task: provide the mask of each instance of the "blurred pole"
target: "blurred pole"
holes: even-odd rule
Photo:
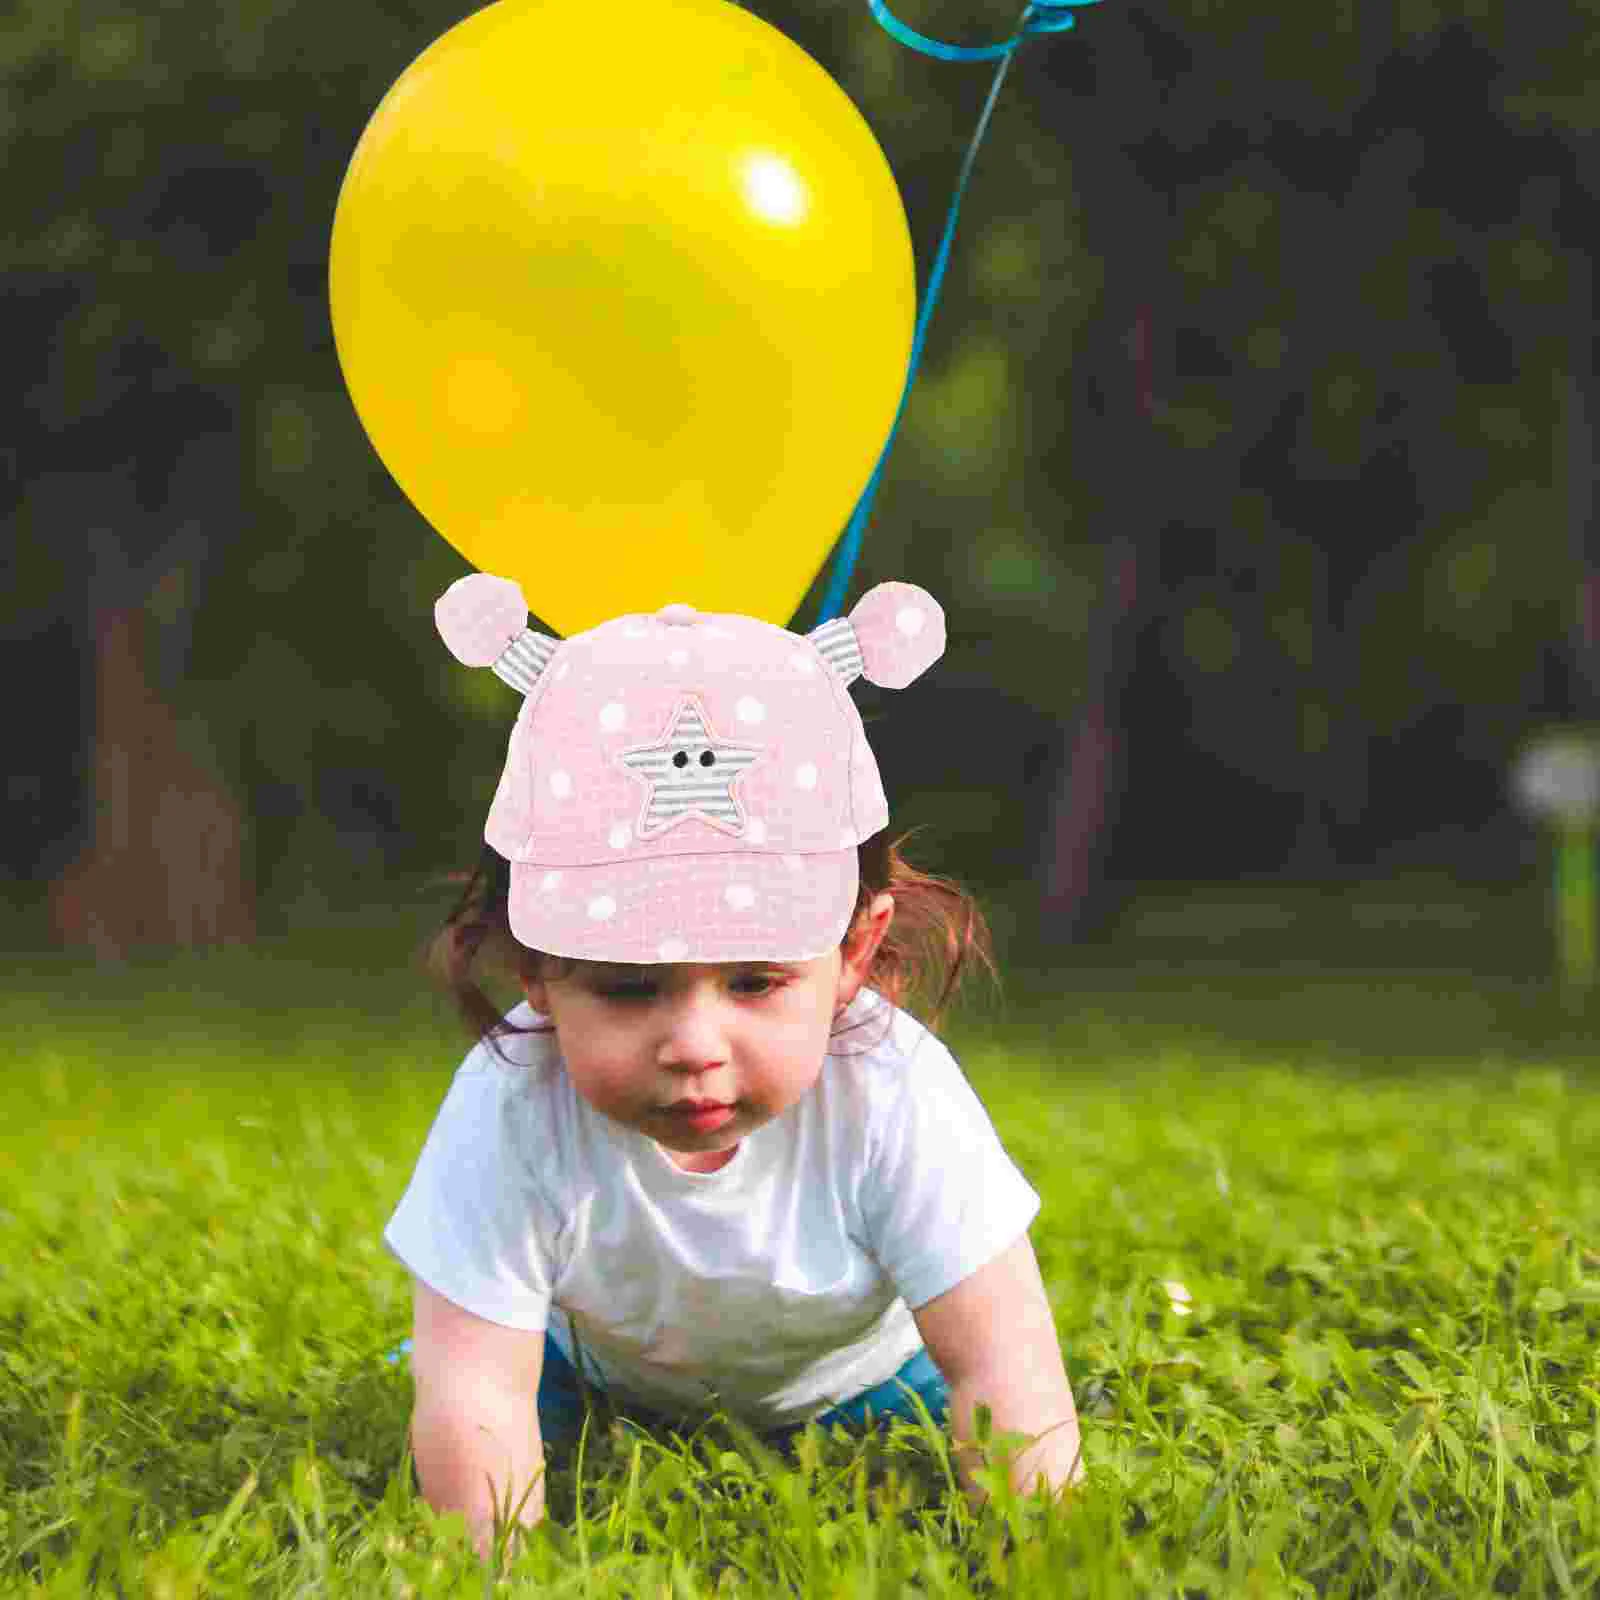
[[[1583,292],[1577,317],[1578,337],[1574,342],[1574,372],[1565,377],[1561,393],[1563,468],[1569,500],[1574,553],[1578,570],[1578,602],[1573,653],[1572,694],[1577,718],[1588,725],[1600,718],[1600,527],[1596,526],[1594,485],[1596,444],[1593,423],[1594,356],[1592,300]],[[1563,826],[1557,841],[1554,895],[1563,990],[1569,1001],[1581,1001],[1593,988],[1596,972],[1596,860],[1594,824]]]
[[[1082,704],[1052,799],[1047,828],[1041,929],[1050,943],[1070,942],[1090,934],[1107,916],[1105,869],[1114,801],[1125,777],[1126,739],[1122,723],[1124,691],[1132,667],[1140,599],[1141,551],[1137,533],[1122,525],[1109,542],[1100,598],[1091,621]],[[1133,380],[1133,396],[1142,426],[1148,427],[1155,407],[1151,374],[1152,312],[1148,306],[1139,308],[1124,345]],[[1108,384],[1110,405],[1127,392],[1126,384]]]
[[[1085,342],[1083,402],[1072,409],[1081,429],[1071,469],[1092,498],[1095,515],[1109,535],[1100,598],[1091,621],[1081,698],[1052,788],[1039,854],[1040,937],[1048,947],[1087,938],[1110,922],[1117,897],[1106,871],[1117,808],[1127,777],[1126,698],[1137,650],[1157,587],[1154,559],[1170,491],[1163,479],[1173,466],[1157,425],[1159,375],[1169,364],[1157,355],[1170,343],[1173,153],[1158,136],[1176,46],[1159,11],[1130,6],[1105,9],[1072,49],[1040,53],[1043,72],[1058,91],[1059,125],[1068,147],[1085,153],[1072,174],[1085,221],[1085,243],[1101,264],[1102,292]]]
[[[1558,469],[1566,481],[1574,555],[1579,573],[1572,681],[1576,714],[1586,722],[1600,718],[1600,526],[1596,522],[1594,484],[1596,443],[1593,422],[1592,330],[1584,318],[1583,336],[1575,342],[1574,358],[1579,370],[1562,379],[1560,400],[1562,451],[1564,458]]]
[[[1581,1001],[1592,990],[1596,975],[1596,917],[1595,842],[1600,820],[1600,739],[1592,729],[1575,728],[1570,721],[1536,733],[1524,741],[1512,766],[1511,791],[1519,811],[1546,830],[1551,852],[1550,903],[1557,980],[1564,1000]]]
[[[1592,824],[1568,823],[1558,831],[1554,893],[1562,985],[1568,997],[1579,998],[1593,988],[1596,972],[1596,935],[1595,830]]]

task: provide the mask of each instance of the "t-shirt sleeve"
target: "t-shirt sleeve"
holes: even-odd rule
[[[1006,1152],[988,1114],[951,1054],[935,1037],[927,1034],[896,1076],[894,1090],[879,1107],[860,1201],[869,1247],[908,1307],[914,1310],[958,1284],[1022,1237],[1040,1209],[1040,1198]]]
[[[457,1074],[432,1126],[407,1188],[384,1232],[385,1245],[417,1278],[460,1307],[491,1322],[529,1332],[543,1331],[547,1325],[559,1222],[539,1177],[548,1164],[549,1136],[538,1127],[540,1098],[529,1093],[523,1075],[469,1058]]]

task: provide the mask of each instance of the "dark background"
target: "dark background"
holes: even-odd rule
[[[1596,227],[1593,10],[1432,3],[1286,8],[1242,0],[1152,6],[1105,0],[1070,34],[1029,40],[1016,59],[967,198],[951,270],[848,600],[885,577],[922,582],[947,606],[952,645],[936,671],[900,695],[860,689],[898,826],[921,824],[920,860],[1037,907],[1054,941],[1093,939],[1138,884],[1264,877],[1309,884],[1435,867],[1469,884],[1514,886],[1535,871],[1537,836],[1508,804],[1508,767],[1530,731],[1595,713],[1593,255]],[[371,452],[344,392],[328,322],[325,263],[337,186],[363,125],[392,80],[464,10],[438,3],[193,0],[157,7],[30,0],[0,56],[0,124],[12,211],[4,258],[4,568],[0,622],[8,727],[0,843],[14,944],[87,949],[110,961],[142,948],[252,939],[471,862],[516,705],[509,689],[453,665],[433,632],[431,601],[466,565],[410,508]],[[808,48],[856,99],[900,177],[924,282],[992,68],[934,62],[898,46],[860,6],[764,1],[752,8]],[[1004,37],[1015,8],[905,1],[903,21],[958,44]],[[593,74],[626,45],[597,10]],[[821,582],[793,625],[814,622]]]

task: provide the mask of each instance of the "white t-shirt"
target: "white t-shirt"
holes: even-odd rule
[[[1023,1236],[1040,1208],[1040,1199],[1006,1153],[984,1108],[946,1047],[911,1016],[864,988],[842,1020],[863,1025],[838,1040],[814,1086],[791,1107],[744,1138],[729,1163],[710,1174],[683,1171],[654,1140],[597,1112],[572,1088],[553,1032],[500,1038],[509,1066],[485,1043],[471,1050],[455,1076],[384,1238],[391,1251],[418,1278],[459,1306],[496,1324],[549,1335],[576,1366],[574,1331],[589,1375],[606,1389],[668,1414],[695,1413],[716,1403],[760,1429],[801,1422],[891,1377],[922,1343],[910,1312],[963,1280]],[[508,1015],[517,1026],[548,1020],[523,1003]]]

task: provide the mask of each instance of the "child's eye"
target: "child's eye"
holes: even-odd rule
[[[618,1000],[632,1000],[650,997],[653,992],[649,985],[637,984],[603,987],[597,991],[603,998]]]
[[[758,974],[747,974],[732,980],[736,992],[757,998],[765,997],[781,987],[783,981],[780,977]],[[652,999],[656,993],[655,986],[647,983],[610,984],[596,991],[606,1000],[634,1001]]]

